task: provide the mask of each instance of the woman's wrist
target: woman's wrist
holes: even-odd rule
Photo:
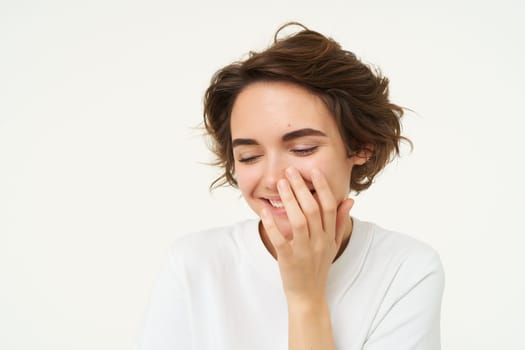
[[[326,313],[329,314],[329,309],[326,297],[322,296],[311,297],[287,296],[288,309],[289,313],[293,313],[297,315],[310,316],[321,316]]]
[[[302,298],[298,299],[288,299],[288,306],[289,336],[289,350],[316,349],[330,350],[335,349],[332,331],[331,319],[329,307],[325,298]]]

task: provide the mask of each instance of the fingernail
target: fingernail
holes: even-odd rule
[[[298,174],[296,170],[292,167],[288,167],[286,170],[286,173],[288,177],[293,178],[297,178]]]
[[[279,180],[277,185],[278,185],[279,190],[284,191],[288,190],[287,189],[287,187],[286,180],[282,179],[280,180]]]

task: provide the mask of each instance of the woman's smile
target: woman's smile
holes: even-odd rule
[[[245,87],[238,95],[233,106],[230,124],[235,165],[236,180],[245,200],[255,213],[260,216],[264,207],[274,216],[278,229],[286,236],[291,236],[291,229],[286,213],[286,209],[279,193],[277,184],[279,180],[286,179],[285,170],[290,167],[294,168],[303,179],[311,194],[317,200],[314,186],[309,174],[313,168],[319,169],[327,179],[337,203],[342,202],[348,195],[352,167],[361,158],[348,157],[346,148],[334,118],[320,97],[300,86],[285,82],[258,82]]]

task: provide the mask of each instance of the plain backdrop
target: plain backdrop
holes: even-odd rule
[[[236,190],[222,188],[210,194],[207,187],[219,172],[206,164],[212,159],[201,136],[202,96],[212,74],[220,67],[270,45],[276,28],[293,19],[336,39],[364,61],[379,67],[391,80],[391,100],[412,110],[404,118],[404,132],[415,143],[413,153],[406,146],[400,159],[392,163],[369,190],[357,197],[353,215],[409,234],[432,245],[440,253],[447,274],[442,313],[443,349],[525,349],[525,280],[524,224],[525,170],[524,111],[525,13],[522,1],[284,1],[270,0],[254,2],[235,0],[211,1],[0,1],[0,349],[109,350],[134,349],[152,286],[172,241],[183,234],[254,217]]]

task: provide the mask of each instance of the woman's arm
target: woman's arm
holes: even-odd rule
[[[328,350],[335,349],[330,316],[330,311],[325,300],[321,300],[317,302],[303,303],[296,303],[292,301],[288,301],[289,333],[289,349],[326,349]]]
[[[262,211],[262,222],[276,253],[284,289],[288,304],[289,332],[289,350],[328,350],[335,349],[329,308],[326,297],[326,288],[329,269],[338,252],[346,228],[350,228],[348,215],[354,200],[346,199],[338,206],[326,180],[316,168],[312,172],[312,180],[317,196],[317,201],[297,170],[290,168],[286,172],[288,180],[279,180],[278,190],[292,228],[293,236],[291,240],[287,240],[278,230],[271,215],[266,211]]]

